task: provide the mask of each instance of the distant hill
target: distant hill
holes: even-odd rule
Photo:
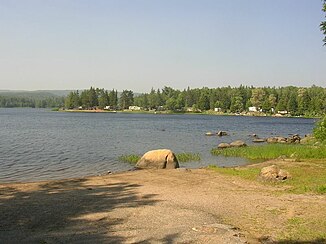
[[[74,91],[79,90],[80,92],[84,90],[85,89],[76,89],[74,90],[37,90],[33,91],[19,90],[0,90],[0,96],[4,96],[21,97],[35,97],[39,98],[50,97],[56,96],[54,97],[61,97],[66,96],[72,91]],[[141,95],[141,93],[134,93],[134,95],[135,97]],[[121,92],[118,92],[118,96],[120,96]]]
[[[38,90],[34,91],[16,90],[0,90],[0,95],[2,96],[21,97],[35,97],[39,98],[50,97],[60,97],[68,95],[71,90]]]

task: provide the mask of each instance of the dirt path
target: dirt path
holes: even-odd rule
[[[20,184],[0,184],[0,239],[2,243],[246,243],[257,243],[266,240],[276,240],[281,234],[286,232],[286,224],[288,220],[297,216],[308,218],[326,218],[325,211],[321,213],[320,209],[326,210],[326,196],[281,194],[280,189],[264,186],[260,184],[226,176],[205,169],[193,170],[166,170],[138,171],[88,178]]]

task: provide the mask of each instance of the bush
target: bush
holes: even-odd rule
[[[319,121],[314,129],[314,135],[316,139],[322,142],[325,142],[326,140],[326,116],[323,117],[325,118],[323,118]]]

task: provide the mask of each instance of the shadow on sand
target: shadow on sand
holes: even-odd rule
[[[115,229],[127,219],[128,215],[116,216],[111,214],[114,210],[119,208],[128,209],[143,206],[154,205],[157,200],[151,199],[156,195],[146,195],[140,196],[136,191],[141,185],[125,183],[111,183],[99,185],[92,185],[87,182],[87,178],[74,180],[56,181],[48,183],[37,183],[33,189],[29,190],[21,190],[21,184],[17,188],[4,185],[0,186],[0,239],[2,243],[122,243],[126,241],[125,237],[119,235]],[[171,243],[174,236],[167,236],[165,240],[161,240],[162,243]]]

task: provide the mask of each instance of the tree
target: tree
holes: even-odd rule
[[[113,89],[113,90],[109,92],[109,105],[113,107],[114,108],[116,108],[118,103],[118,92]]]
[[[287,104],[287,109],[292,115],[296,114],[296,113],[298,106],[297,101],[297,97],[295,93],[291,93]]]
[[[83,90],[81,93],[81,99],[80,97],[81,103],[81,105],[86,108],[89,108],[90,107],[89,96],[89,90]]]
[[[204,110],[208,110],[210,107],[210,100],[209,96],[210,98],[209,89],[207,88],[203,88],[200,95],[199,99],[198,104],[199,109]]]
[[[109,105],[109,96],[108,91],[104,90],[105,89],[101,89],[99,90],[99,94],[98,103],[99,107],[103,109],[105,107]]]
[[[168,98],[167,102],[166,100],[166,105],[167,109],[172,110],[172,111],[176,110],[176,107],[177,103],[175,98],[171,97],[172,98]]]
[[[323,142],[326,141],[326,114],[317,124],[315,128],[314,129],[314,135],[316,139]]]
[[[323,41],[325,46],[326,44],[326,21],[322,21],[324,22],[321,22],[320,27],[320,28],[323,33],[324,37]],[[326,0],[324,0],[323,3],[323,7],[322,9],[325,13],[325,19],[326,17]]]
[[[123,90],[123,91],[120,96],[120,107],[121,109],[125,109],[129,108],[129,106],[133,105],[134,99],[134,95],[132,91],[130,90]]]
[[[257,89],[253,89],[251,98],[250,99],[251,102],[253,106],[258,107],[256,108],[260,108],[262,105],[265,94],[264,90],[260,88],[255,88]]]
[[[231,99],[231,104],[230,108],[231,112],[241,112],[243,107],[242,101],[242,97],[240,96],[236,96]]]
[[[91,86],[88,94],[89,103],[90,107],[94,107],[98,106],[98,98],[96,90],[92,87]]]

